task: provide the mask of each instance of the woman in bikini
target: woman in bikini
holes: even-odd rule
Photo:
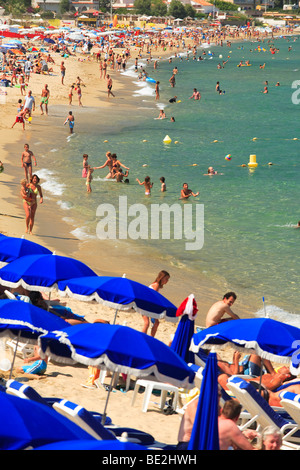
[[[43,204],[43,196],[41,187],[39,184],[40,178],[35,174],[31,177],[31,182],[24,188],[27,195],[27,199],[25,199],[22,194],[23,200],[23,205],[25,210],[26,218],[26,232],[32,234],[34,223],[35,215],[37,208],[37,196],[40,195],[40,203]],[[25,196],[24,190],[23,193]]]
[[[167,271],[161,270],[155,280],[149,287],[154,290],[158,292],[169,281],[170,275]],[[150,318],[147,316],[143,316],[144,324],[142,331],[142,332],[147,334],[150,322]],[[154,337],[156,333],[157,329],[159,325],[159,320],[155,319],[153,325],[151,329],[151,336]]]
[[[111,155],[112,161],[112,168],[111,172],[112,178],[115,178],[118,171],[121,166],[127,170],[131,169],[129,168],[124,165],[117,159],[117,155],[115,153]]]
[[[109,168],[109,172],[106,177],[106,179],[108,179],[113,178],[112,174],[113,162],[111,152],[107,152],[106,155],[107,160],[106,161],[102,166],[96,167],[94,168],[97,169],[101,169],[107,166]]]

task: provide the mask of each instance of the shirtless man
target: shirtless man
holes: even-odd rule
[[[240,319],[236,314],[234,314],[230,307],[232,306],[235,301],[237,297],[234,292],[229,292],[224,295],[223,300],[215,302],[212,306],[207,313],[206,322],[206,327],[210,327],[216,325],[220,323],[234,319]],[[221,318],[227,313],[231,318]]]
[[[199,195],[199,192],[195,193],[192,192],[192,190],[188,189],[188,184],[186,183],[183,184],[183,189],[181,191],[181,195],[180,199],[187,199],[191,196],[193,196],[195,197]]]
[[[66,70],[66,68],[64,64],[64,61],[62,61],[60,66],[61,78],[61,84],[64,85],[64,81]]]
[[[239,418],[242,406],[235,400],[232,399],[225,402],[224,406],[218,419],[219,443],[220,450],[227,450],[231,449],[238,450],[254,450],[254,448],[248,440],[248,438],[252,439],[257,436],[257,432],[253,430],[247,430],[247,437],[242,432],[237,425],[237,422]]]
[[[197,409],[198,403],[198,399],[193,399],[188,405],[182,418],[178,434],[178,439],[177,450],[187,450],[188,444],[190,440]]]
[[[111,89],[112,91],[112,80],[110,76],[111,75],[107,75],[107,82],[108,98],[111,94],[114,98],[116,96],[112,93]]]
[[[201,95],[199,91],[198,92],[196,88],[194,88],[193,91],[193,93],[189,99],[195,98],[193,99],[198,100],[202,99],[201,98]]]
[[[37,163],[37,162],[35,157],[32,151],[29,150],[29,146],[30,145],[26,144],[24,146],[24,150],[21,156],[21,166],[24,168],[25,172],[25,176],[26,180],[30,181],[32,176],[32,158],[36,167]]]
[[[48,116],[48,103],[50,95],[50,90],[49,92],[48,86],[46,83],[43,89],[42,89],[40,107],[42,116],[44,114],[43,109],[43,105],[45,105],[45,111]]]

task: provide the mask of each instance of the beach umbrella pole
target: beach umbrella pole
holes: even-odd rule
[[[113,372],[111,379],[110,386],[109,384],[109,389],[107,395],[104,409],[102,417],[101,424],[104,425],[106,420],[107,414],[106,412],[110,394],[113,387],[113,383],[114,383],[117,372]]]
[[[116,322],[117,315],[118,309],[116,308],[114,317],[113,322],[114,325]]]
[[[12,377],[12,373],[15,361],[18,345],[20,337],[20,335],[21,331],[19,330],[17,338],[16,347],[15,347],[13,359],[10,372],[9,379],[10,381]]]

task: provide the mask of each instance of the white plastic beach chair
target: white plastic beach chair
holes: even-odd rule
[[[258,432],[268,426],[277,426],[281,431],[283,435],[283,442],[291,442],[299,445],[300,450],[300,426],[295,422],[284,417],[269,405],[265,399],[258,393],[252,385],[239,377],[233,376],[228,379],[227,386],[234,394],[237,400],[241,403],[243,407],[249,413],[250,418],[247,422],[240,426],[241,430],[249,428],[252,424],[256,423]]]
[[[16,353],[22,355],[23,359],[27,358],[33,355],[34,347],[32,344],[21,342],[16,339],[8,339],[6,342],[6,346],[7,346],[12,349],[13,354],[17,348]]]

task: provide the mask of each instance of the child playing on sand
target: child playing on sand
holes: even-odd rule
[[[15,369],[19,373],[30,374],[32,379],[33,378],[42,378],[39,376],[42,376],[45,372],[47,368],[47,366],[48,358],[42,359],[38,353],[38,346],[34,346],[34,355],[31,357],[24,359],[24,363],[27,364]],[[31,364],[29,366],[29,363],[33,363]]]
[[[23,109],[22,103],[22,99],[19,99],[18,102],[17,115],[15,121],[11,127],[12,129],[16,123],[22,123],[23,127],[23,130],[25,130],[25,121]]]
[[[85,178],[87,177],[88,171],[88,166],[89,168],[88,161],[88,156],[87,154],[83,154],[83,162],[82,177]]]
[[[144,185],[145,187],[145,195],[150,195],[151,193],[151,188],[153,187],[153,183],[151,183],[150,178],[149,176],[146,176],[144,181],[142,183],[137,177],[136,180],[140,185]]]
[[[31,192],[29,187],[28,186],[28,182],[25,178],[20,181],[21,187],[21,196],[23,200],[27,202],[27,203],[29,207],[32,201],[32,192]]]
[[[1,174],[4,170],[4,166],[2,162],[0,160],[0,172]]]
[[[166,188],[165,177],[161,177],[160,179],[161,185],[161,192],[165,192],[166,190]]]

